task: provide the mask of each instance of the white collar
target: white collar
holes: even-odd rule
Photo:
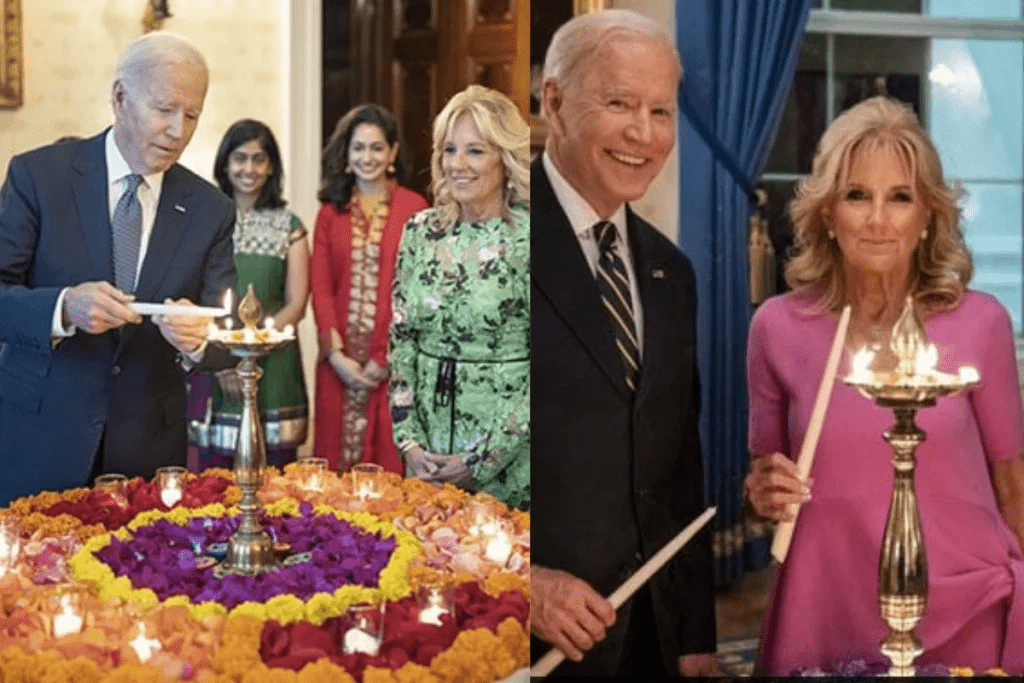
[[[569,220],[571,227],[578,238],[593,238],[592,227],[602,219],[592,207],[561,173],[545,150],[542,154],[542,163],[558,201]],[[626,220],[625,203],[619,205],[607,219],[615,226],[620,244],[627,244]]]
[[[133,173],[118,147],[114,138],[114,131],[112,127],[106,135],[105,148],[107,171],[107,181],[109,185],[122,180],[128,175]],[[159,197],[165,172],[158,172],[142,176],[145,182],[155,197]]]

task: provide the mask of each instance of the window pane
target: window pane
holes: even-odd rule
[[[1024,164],[1024,44],[1017,42],[970,40],[933,40],[931,53],[929,109],[931,113],[929,129],[942,157],[946,176],[964,179],[998,179],[1021,180]]]
[[[927,113],[921,110],[922,96],[928,53],[928,40],[919,38],[902,38],[844,35],[837,35],[835,39],[835,55],[836,81],[834,105],[836,114],[869,97],[885,94],[910,104],[921,118],[927,118]]]
[[[997,184],[963,183],[968,195],[963,205],[963,215],[965,238],[974,260],[975,273],[970,287],[994,294],[1010,312],[1015,333],[1020,334],[1022,329],[1022,227],[1024,220],[1022,213],[1022,186],[1017,184]]]
[[[790,89],[775,141],[766,165],[766,173],[809,173],[817,141],[824,131],[826,120],[826,81],[825,77],[826,61],[826,37],[821,34],[807,34],[801,47],[801,53],[793,83]]]
[[[922,13],[922,0],[831,0],[830,9],[861,11],[911,13]]]
[[[947,16],[967,18],[1006,18],[1021,19],[1021,0],[930,0],[928,7],[928,14],[936,16]]]

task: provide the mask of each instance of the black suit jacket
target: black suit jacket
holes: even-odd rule
[[[186,463],[185,374],[176,352],[147,316],[142,323],[94,336],[81,331],[53,346],[50,337],[53,311],[61,289],[88,281],[113,281],[111,232],[103,133],[90,139],[47,146],[12,158],[0,196],[0,503],[45,489],[62,489],[86,484],[102,435],[104,447],[104,470],[151,477],[156,466]],[[235,288],[232,236],[235,214],[233,203],[214,186],[177,164],[165,173],[155,220],[135,292],[137,301],[154,302],[185,297],[198,304],[217,305],[225,290]]]
[[[566,571],[590,583],[600,593],[606,596],[704,509],[703,476],[698,430],[699,388],[695,355],[695,278],[689,261],[671,242],[627,208],[627,225],[644,320],[642,366],[634,399],[629,396],[611,325],[601,307],[599,289],[539,159],[531,166],[532,280],[532,406],[532,563]],[[659,642],[668,671],[678,671],[678,655],[715,650],[714,595],[711,538],[708,526],[656,575],[650,585]],[[615,673],[629,612],[626,604],[605,641],[588,653],[581,665],[563,664],[557,673]]]

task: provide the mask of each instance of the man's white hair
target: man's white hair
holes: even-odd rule
[[[580,15],[563,24],[555,33],[547,50],[543,70],[543,83],[552,80],[563,89],[579,77],[579,67],[586,62],[588,57],[595,53],[606,38],[613,33],[625,33],[663,41],[672,51],[677,61],[680,77],[683,73],[682,61],[671,36],[663,26],[648,17],[629,10],[617,9],[609,9]]]
[[[121,81],[125,87],[134,88],[143,82],[145,76],[157,64],[190,64],[201,66],[208,76],[209,71],[205,59],[196,47],[184,37],[170,32],[160,31],[145,34],[135,40],[126,47],[118,61],[115,72],[115,81]]]

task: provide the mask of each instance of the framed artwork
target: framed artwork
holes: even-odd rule
[[[21,0],[0,0],[0,109],[18,109],[23,103],[23,68]]]

